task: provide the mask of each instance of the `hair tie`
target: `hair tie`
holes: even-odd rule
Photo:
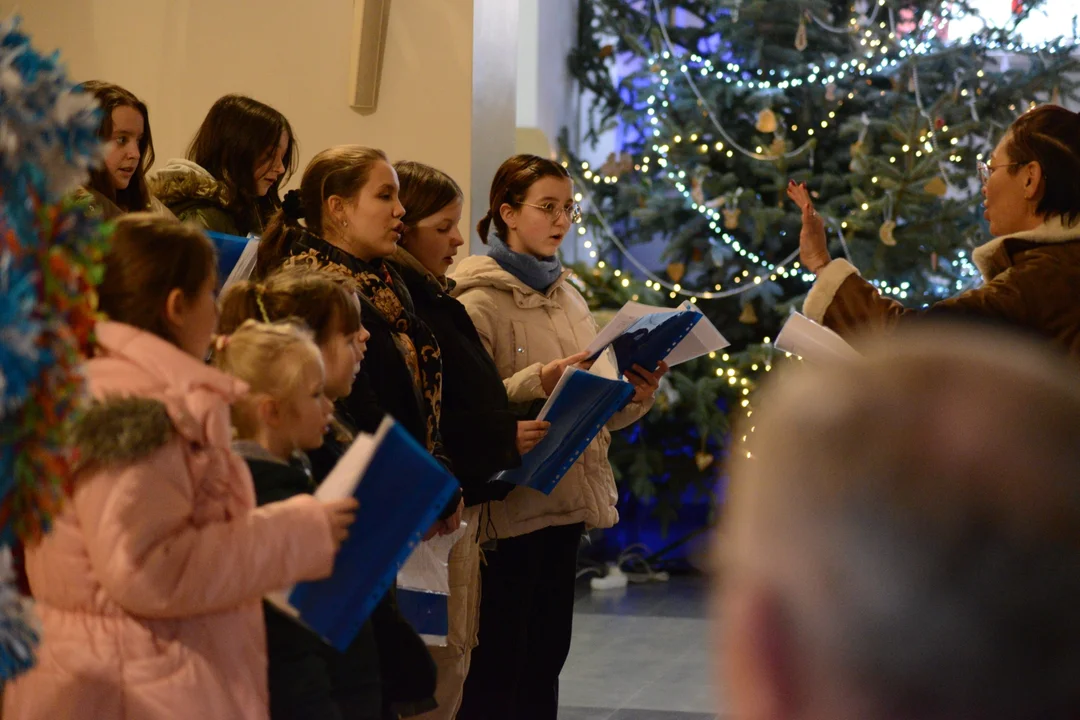
[[[303,220],[305,215],[300,192],[295,189],[291,189],[285,194],[282,204],[282,209],[286,217],[295,221]]]
[[[267,323],[271,322],[263,300],[263,292],[260,285],[255,285],[255,300],[263,322]]]

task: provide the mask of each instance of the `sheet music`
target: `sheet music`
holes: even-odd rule
[[[313,494],[318,500],[325,501],[352,497],[376,449],[394,421],[387,416],[374,436],[363,433],[358,434],[348,449]]]
[[[699,322],[694,325],[690,332],[668,356],[664,361],[670,366],[674,366],[707,354],[718,351],[731,345],[710,321],[705,316]],[[689,310],[701,312],[695,305],[689,302],[685,302],[680,306],[680,310]]]
[[[585,350],[591,355],[595,354],[608,345],[627,330],[637,320],[647,315],[658,313],[672,313],[680,311],[678,309],[655,307],[631,301],[625,304],[616,315],[597,335]]]
[[[848,361],[862,356],[836,333],[830,329],[811,320],[798,312],[792,312],[773,344],[777,349],[797,355],[810,362],[825,362]]]
[[[586,349],[591,355],[608,346],[642,317],[655,314],[673,314],[685,311],[702,312],[694,304],[686,302],[677,308],[656,307],[632,301],[626,303],[617,314],[598,334]],[[725,348],[730,344],[704,314],[688,334],[664,360],[670,366],[680,364],[709,353]]]

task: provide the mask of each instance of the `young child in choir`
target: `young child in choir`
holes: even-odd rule
[[[391,592],[381,601],[348,650],[342,654],[269,605],[265,605],[268,638],[271,716],[275,720],[313,717],[348,720],[379,720],[385,717],[409,717],[431,705],[435,670],[420,638],[400,614]],[[258,282],[241,281],[228,289],[220,300],[220,330],[227,335],[251,320],[274,323],[289,319],[303,322],[310,329],[322,356],[326,375],[324,394],[333,403],[348,395],[365,354],[370,335],[361,322],[360,304],[350,284],[306,267],[285,268]],[[326,476],[354,438],[352,422],[339,406],[320,446],[307,450],[309,480],[290,473],[295,481],[285,486],[253,468],[258,502],[272,500],[279,492],[308,493]],[[258,462],[259,448],[246,443],[253,452],[243,452],[250,462]]]
[[[558,701],[558,677],[570,649],[577,553],[582,534],[587,528],[609,528],[618,521],[616,487],[607,456],[611,429],[623,428],[649,411],[665,365],[654,372],[636,366],[626,377],[636,387],[631,402],[602,429],[549,496],[523,486],[512,490],[504,501],[490,504],[490,521],[480,528],[499,539],[483,565],[479,644],[474,650],[459,718],[556,720]],[[478,225],[479,236],[490,245],[489,255],[464,258],[453,275],[455,295],[467,309],[506,386],[511,403],[541,403],[553,389],[568,364],[586,359],[583,351],[595,337],[598,328],[583,297],[571,284],[556,254],[572,225],[580,219],[569,174],[559,163],[538,156],[518,155],[503,163],[492,182],[488,212]]]
[[[93,94],[100,104],[101,116],[99,135],[106,144],[106,152],[102,166],[91,172],[89,181],[84,189],[92,196],[92,203],[108,220],[129,212],[149,210],[169,216],[169,210],[150,193],[145,177],[154,163],[154,150],[147,106],[131,92],[117,85],[100,81],[88,81],[81,84],[78,89]]]
[[[173,159],[149,177],[151,191],[181,220],[193,222],[207,230],[238,236],[261,235],[271,216],[281,205],[279,190],[295,169],[297,161],[297,143],[291,127],[284,115],[268,105],[242,95],[226,95],[214,103],[190,144],[186,159]]]
[[[36,668],[5,687],[4,718],[28,720],[83,717],[99,719],[221,717],[263,720],[268,717],[265,632],[260,600],[266,594],[300,581],[324,578],[331,572],[334,555],[354,518],[355,500],[324,503],[304,494],[257,508],[251,476],[244,461],[230,449],[229,405],[245,395],[245,383],[204,364],[216,324],[214,250],[208,239],[195,229],[149,213],[134,213],[118,219],[99,292],[99,308],[109,318],[96,326],[97,353],[84,367],[93,403],[71,434],[78,463],[69,502],[48,536],[27,550],[26,568],[43,629]]]

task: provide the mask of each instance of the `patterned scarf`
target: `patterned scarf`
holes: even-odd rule
[[[414,314],[403,280],[382,260],[370,264],[350,255],[310,233],[305,233],[303,239],[294,243],[288,265],[301,264],[344,277],[352,283],[365,306],[380,316],[393,330],[394,343],[410,371],[418,403],[423,407],[426,420],[426,445],[428,450],[442,461],[444,457],[439,430],[441,413],[442,373],[441,351],[435,338],[428,326]]]

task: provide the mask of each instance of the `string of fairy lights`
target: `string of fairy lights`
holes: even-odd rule
[[[735,143],[694,82],[691,70],[756,92],[781,90],[815,81],[827,86],[845,78],[879,74],[929,50],[928,40],[909,37],[898,41],[896,57],[888,57],[889,47],[870,30],[858,32],[860,27],[871,23],[885,0],[879,0],[871,17],[862,23],[853,17],[848,32],[861,35],[859,43],[867,48],[866,52],[846,60],[833,58],[820,63],[808,63],[806,77],[791,77],[791,70],[758,69],[753,74],[762,79],[756,81],[738,63],[726,63],[723,69],[717,70],[710,59],[694,54],[678,68],[697,97],[713,127],[730,142],[717,140],[711,147],[731,159],[735,150],[755,160],[775,162],[781,158],[792,158],[811,150],[815,127],[806,128],[807,141],[799,148],[781,153],[765,154],[759,146],[754,152]],[[693,198],[693,189],[686,184],[686,171],[673,168],[664,173],[692,208],[708,217],[710,230],[731,250],[754,266],[755,274],[745,269],[733,279],[736,284],[748,281],[741,287],[726,290],[719,283],[711,290],[687,290],[677,282],[667,282],[638,261],[612,230],[595,205],[593,210],[607,239],[646,277],[650,288],[666,290],[672,298],[682,295],[693,301],[729,297],[747,292],[767,279],[796,278],[812,283],[813,275],[801,271],[793,255],[773,264],[742,245],[739,240],[724,231],[722,213],[713,201],[702,203]],[[648,59],[658,85],[647,99],[647,115],[655,138],[662,138],[661,123],[656,107],[665,108],[670,104],[664,97],[671,81],[668,70],[660,63],[670,63],[675,54],[661,14],[658,24],[665,43],[664,52]],[[673,129],[674,134],[652,145],[653,155],[643,155],[635,168],[646,174],[654,161],[661,168],[671,167],[671,147],[684,143],[684,137]],[[986,47],[1003,50],[1043,51],[1059,49],[1062,40],[1037,45],[1008,41],[986,41]],[[905,146],[901,149],[917,158],[941,151],[932,125],[920,138],[920,147]],[[961,277],[978,278],[979,274],[964,252],[960,250],[952,260],[960,266]],[[905,282],[894,285],[880,280],[874,283],[884,292],[906,300],[910,286]],[[583,178],[596,183],[616,183],[619,176],[593,172],[587,163],[582,163]],[[951,162],[960,163],[959,137],[953,136],[945,147]],[[839,99],[836,106],[819,125],[826,130],[845,100]],[[881,22],[878,27],[889,30],[888,39],[896,40],[895,24],[890,11],[890,23]],[[848,223],[831,221],[847,253],[842,231]],[[710,152],[710,144],[702,141],[697,149],[703,154]],[[701,137],[692,132],[685,140],[697,145]],[[873,66],[868,62],[879,52],[886,56]],[[922,109],[918,77],[914,75],[919,104]],[[963,289],[964,280],[956,280],[957,289]],[[856,96],[853,90],[846,98],[851,100]],[[897,163],[897,157],[890,157],[890,163]],[[653,0],[654,6],[659,11],[658,0]],[[947,125],[939,130],[948,134]]]
[[[652,1],[665,49],[646,60],[654,82],[646,101],[646,132],[652,139],[651,148],[633,163],[634,169],[646,175],[655,164],[693,210],[705,216],[711,233],[750,265],[731,279],[735,287],[725,288],[720,283],[708,290],[689,289],[661,277],[634,256],[614,231],[588,189],[589,184],[617,184],[619,175],[595,170],[586,162],[570,170],[579,190],[576,199],[586,203],[606,240],[645,278],[648,289],[666,293],[672,299],[685,296],[691,302],[736,297],[781,277],[812,282],[815,275],[805,272],[796,259],[798,250],[775,264],[743,245],[726,230],[722,201],[695,199],[695,190],[684,169],[676,169],[675,153],[694,146],[700,155],[716,153],[731,160],[736,152],[753,160],[772,163],[807,156],[812,169],[816,132],[827,130],[846,101],[854,100],[861,91],[852,81],[898,72],[901,67],[910,64],[918,108],[928,125],[917,141],[902,146],[902,152],[918,159],[935,156],[946,179],[945,161],[960,164],[969,150],[981,161],[984,154],[958,136],[950,136],[948,125],[936,129],[924,102],[915,60],[934,50],[938,31],[928,16],[908,19],[912,27],[924,28],[923,34],[900,37],[891,7],[888,22],[876,20],[887,0],[877,0],[870,15],[853,16],[846,27],[831,26],[807,11],[805,18],[827,32],[850,34],[858,42],[851,55],[809,62],[798,67],[748,69],[733,61],[715,62],[694,52],[680,58],[668,33],[658,0]],[[747,148],[735,140],[698,86],[695,77],[722,82],[747,95],[765,96],[817,82],[835,104],[818,124],[805,127],[803,143],[793,146],[788,135],[800,132],[796,123],[782,129],[767,152],[763,147]],[[676,73],[684,79],[718,137],[710,139],[671,126],[669,93]],[[724,352],[715,373],[739,390],[739,403],[747,418],[753,417],[750,395],[757,382]],[[1065,48],[1065,38],[1038,44],[1001,39],[1000,35],[985,34],[974,41],[990,52],[1057,52]],[[939,278],[943,294],[958,291],[981,276],[965,250],[957,250],[951,258],[938,260],[958,271],[958,279]],[[881,293],[906,300],[912,288],[908,280],[894,284],[884,280],[871,280]],[[772,338],[763,338],[765,360],[749,361],[749,373],[770,372],[773,367]],[[850,260],[844,233],[849,223],[826,217]],[[958,86],[958,95],[970,104],[973,120],[978,121],[973,92]],[[831,97],[839,80],[852,85],[846,96]],[[630,287],[631,276],[616,268],[613,273],[623,287]],[[589,240],[584,241],[592,259],[598,257]],[[975,76],[981,80],[986,74],[980,69]],[[890,156],[889,164],[897,164],[898,157]],[[879,185],[879,177],[873,176],[870,183]],[[938,19],[949,20],[947,11]]]

